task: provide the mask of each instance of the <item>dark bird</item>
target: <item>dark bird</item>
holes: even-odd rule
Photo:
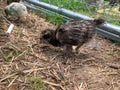
[[[70,51],[72,51],[72,46],[77,46],[75,50],[76,50],[76,53],[80,47],[85,43],[89,41],[95,34],[95,29],[97,25],[100,25],[104,23],[106,21],[102,19],[87,20],[73,19],[75,20],[71,20],[63,24],[59,25],[55,31],[51,30],[50,32],[53,34],[48,33],[50,34],[46,34],[46,35],[50,37],[46,37],[49,39],[45,39],[45,37],[43,37],[45,40],[54,46],[57,46],[57,45],[54,44],[58,44],[58,47],[59,46],[63,46],[65,50]],[[45,36],[45,34],[45,33],[42,35]],[[45,32],[47,31],[43,31]],[[53,42],[54,41],[56,42]]]

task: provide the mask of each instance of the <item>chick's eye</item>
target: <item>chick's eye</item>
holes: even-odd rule
[[[43,38],[46,39],[50,38],[50,36],[48,35],[44,35]]]
[[[57,30],[60,32],[64,32],[64,30],[62,29]]]

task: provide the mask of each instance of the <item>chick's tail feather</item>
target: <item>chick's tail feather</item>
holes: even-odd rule
[[[96,25],[100,25],[104,23],[106,21],[104,19],[98,18],[100,19],[95,19],[93,20],[95,24]]]

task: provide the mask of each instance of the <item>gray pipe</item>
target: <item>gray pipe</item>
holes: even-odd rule
[[[36,0],[25,0],[28,2],[36,5],[49,10],[53,11],[66,16],[70,18],[77,18],[89,20],[93,20],[94,19],[87,16],[80,14],[74,12],[69,10],[65,9],[55,6],[49,4]],[[104,30],[107,31],[111,32],[112,33],[116,34],[120,36],[120,26],[113,25],[109,23],[106,23],[106,24],[99,26],[99,28]]]
[[[109,39],[117,41],[120,41],[120,37],[117,35],[113,33],[108,32],[104,30],[97,28],[97,33],[103,36],[108,38]]]
[[[50,15],[55,15],[56,13],[43,8],[36,7],[35,5],[25,2],[21,2],[19,3],[23,4],[27,7],[34,10],[44,13]],[[65,22],[69,20],[71,19],[65,16],[60,15],[62,16],[62,20]]]
[[[42,2],[38,0],[25,0],[28,2],[36,5],[49,10],[56,12],[63,15],[67,16],[71,18],[78,18],[90,20],[94,18],[91,18],[87,16],[80,14],[79,15],[76,13],[69,10],[65,9],[55,6]]]

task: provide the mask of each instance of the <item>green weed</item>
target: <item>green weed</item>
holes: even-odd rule
[[[11,47],[7,47],[9,48],[6,54],[3,55],[3,57],[6,61],[10,61],[13,57],[17,57],[20,53],[21,55],[21,53],[18,49],[13,46],[9,46]]]
[[[30,78],[31,84],[33,89],[38,90],[47,90],[47,88],[41,78],[33,77]]]
[[[46,18],[46,21],[47,19],[49,23],[50,22],[56,25],[61,24],[63,21],[63,16],[61,16],[61,15],[57,13],[51,14],[49,14],[42,12],[36,10],[35,13],[39,15],[41,15],[41,17]]]
[[[5,61],[9,61],[13,56],[13,52],[12,52],[8,53],[8,54],[4,56]]]

